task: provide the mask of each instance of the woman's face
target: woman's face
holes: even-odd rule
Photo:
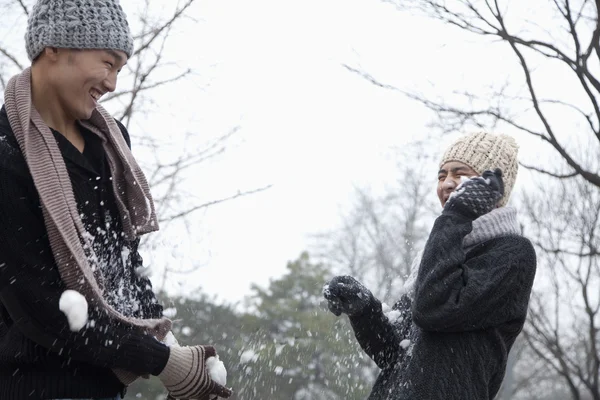
[[[461,177],[472,178],[480,175],[466,164],[456,161],[451,161],[443,164],[438,173],[437,195],[443,208],[451,194],[461,182]]]

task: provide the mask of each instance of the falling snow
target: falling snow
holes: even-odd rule
[[[253,362],[256,362],[258,359],[258,354],[253,350],[249,349],[244,351],[243,352],[240,356],[240,362],[241,364],[245,364]]]

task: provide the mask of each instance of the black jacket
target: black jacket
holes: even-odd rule
[[[111,368],[120,368],[142,374],[157,374],[161,372],[169,356],[168,347],[149,336],[109,319],[105,313],[92,308],[88,313],[90,323],[78,333],[70,332],[65,315],[59,310],[58,301],[65,288],[60,278],[49,243],[38,194],[3,107],[0,113],[0,400],[105,397],[114,396],[123,390],[123,386],[112,372]],[[105,295],[109,303],[123,314],[143,318],[156,318],[162,316],[162,307],[157,303],[149,280],[135,272],[143,264],[138,252],[139,239],[129,243],[123,238],[120,218],[113,194],[110,173],[101,143],[95,135],[84,130],[85,148],[82,154],[58,132],[53,132],[67,166],[78,207],[85,228],[94,238],[93,244],[103,270]],[[130,144],[126,129],[119,124],[126,141]]]
[[[509,351],[524,324],[536,268],[536,255],[530,241],[520,236],[506,236],[493,239],[479,245],[465,254],[462,245],[463,238],[472,230],[472,221],[454,212],[437,218],[425,248],[415,288],[414,301],[405,295],[393,307],[400,316],[391,323],[382,311],[380,302],[376,298],[366,312],[350,319],[360,345],[382,370],[368,399],[375,400],[485,400],[494,398],[503,380]]]

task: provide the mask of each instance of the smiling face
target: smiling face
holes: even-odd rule
[[[80,50],[48,48],[44,50],[52,61],[47,72],[50,82],[50,87],[53,92],[53,96],[61,107],[65,115],[76,120],[85,120],[90,118],[101,96],[108,92],[113,92],[116,88],[118,74],[127,61],[125,52],[109,50]]]
[[[466,164],[456,161],[450,161],[441,166],[438,175],[437,195],[443,208],[450,195],[454,191],[461,182],[461,177],[472,178],[480,175]]]

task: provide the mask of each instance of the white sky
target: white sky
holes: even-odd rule
[[[210,209],[200,222],[204,226],[191,232],[202,244],[186,249],[178,248],[178,256],[185,252],[191,258],[209,248],[211,255],[199,258],[207,263],[195,274],[178,278],[186,289],[200,284],[204,290],[221,298],[234,301],[249,293],[250,282],[264,285],[285,271],[286,261],[295,259],[308,245],[307,235],[336,227],[341,208],[346,205],[354,185],[380,185],[397,178],[394,163],[386,155],[390,148],[427,133],[426,124],[431,118],[424,108],[393,92],[378,89],[345,69],[341,64],[360,65],[401,86],[424,79],[423,70],[434,70],[443,47],[432,37],[420,41],[396,39],[414,37],[424,22],[405,18],[392,7],[375,1],[315,1],[296,2],[263,0],[251,2],[229,0],[201,2],[191,13],[200,20],[189,32],[197,32],[193,48],[187,47],[191,38],[171,42],[181,65],[196,65],[210,77],[198,77],[198,90],[187,95],[192,99],[179,116],[194,115],[193,129],[201,136],[223,133],[234,125],[239,125],[242,142],[223,157],[222,162],[205,172],[211,177],[198,178],[198,190],[208,200],[211,193],[223,193],[274,184],[268,191]],[[180,257],[176,261],[186,266],[188,257]],[[169,285],[173,291],[178,282]]]
[[[189,292],[198,287],[222,300],[237,301],[249,293],[250,283],[263,284],[285,272],[286,261],[293,260],[308,247],[308,235],[336,227],[341,209],[348,206],[353,186],[380,186],[397,179],[398,172],[389,156],[391,148],[428,134],[432,115],[421,106],[396,92],[377,88],[344,68],[342,64],[364,69],[384,83],[441,96],[455,89],[475,89],[501,83],[508,77],[522,81],[513,55],[503,45],[492,45],[431,20],[397,11],[392,5],[375,0],[200,0],[187,12],[190,18],[178,26],[167,46],[166,59],[173,63],[172,71],[191,67],[195,76],[154,92],[147,106],[151,113],[135,115],[131,135],[148,130],[165,139],[165,153],[180,151],[180,136],[192,132],[199,144],[223,134],[235,126],[241,127],[228,150],[219,160],[196,169],[184,188],[204,201],[270,184],[274,186],[265,192],[216,206],[193,218],[187,231],[175,226],[165,231],[164,247],[144,257],[154,269],[154,284],[161,285],[160,266],[168,263],[184,270],[193,264],[202,267],[192,275],[170,276],[168,290]],[[0,43],[13,36],[12,49],[20,49],[25,20],[0,29]],[[539,157],[529,139],[517,138],[530,158]],[[174,6],[174,0],[151,1],[156,12]],[[134,15],[137,1],[123,0],[123,7],[130,16]],[[543,75],[556,87],[552,67]],[[448,143],[446,138],[434,152],[438,151]],[[434,197],[434,175],[430,183]],[[490,83],[490,76],[499,78]]]
[[[383,81],[399,87],[441,91],[454,89],[457,83],[475,84],[473,76],[490,75],[477,73],[477,69],[491,69],[488,61],[471,53],[484,50],[481,45],[464,44],[459,32],[445,28],[429,20],[400,13],[391,5],[372,0],[314,0],[302,1],[260,0],[256,1],[221,0],[201,2],[189,13],[198,20],[181,32],[181,39],[172,39],[170,50],[181,66],[190,66],[205,76],[198,76],[196,91],[172,85],[170,99],[185,91],[185,100],[175,126],[184,130],[185,120],[193,119],[188,129],[197,131],[199,136],[219,134],[238,124],[243,143],[227,153],[222,162],[205,171],[208,177],[197,177],[197,190],[206,200],[223,193],[274,184],[267,192],[212,208],[191,232],[192,244],[178,246],[174,262],[186,269],[190,258],[206,263],[196,274],[177,277],[169,286],[173,290],[180,284],[187,289],[200,285],[204,290],[221,298],[234,301],[247,294],[251,281],[262,285],[285,272],[286,262],[295,258],[308,247],[307,236],[318,231],[335,228],[342,208],[347,205],[354,185],[381,185],[397,179],[394,163],[385,156],[389,149],[428,133],[427,124],[432,117],[424,108],[398,93],[377,88],[345,69],[343,63],[363,68]],[[191,234],[185,232],[176,242],[185,243]]]

